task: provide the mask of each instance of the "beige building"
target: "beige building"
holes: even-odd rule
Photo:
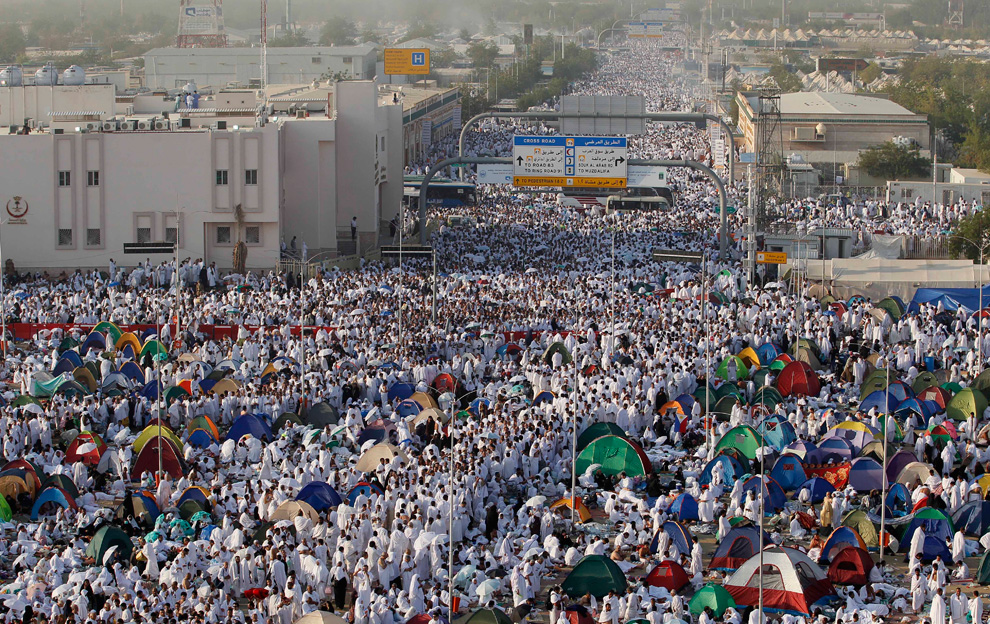
[[[927,116],[916,114],[889,100],[866,95],[818,92],[799,92],[780,95],[780,130],[782,134],[783,156],[798,154],[808,163],[835,163],[839,165],[856,161],[861,150],[901,137],[917,144],[924,155],[928,155],[930,136]],[[759,101],[757,92],[740,92],[735,96],[739,111],[740,147],[747,152],[757,152],[757,132]]]

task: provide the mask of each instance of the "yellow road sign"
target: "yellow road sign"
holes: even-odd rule
[[[787,264],[787,252],[757,252],[756,257],[756,262],[764,264]]]
[[[424,75],[430,73],[430,50],[426,48],[421,49],[393,48],[387,48],[384,52],[384,66],[386,75]]]
[[[513,185],[519,187],[546,187],[579,188],[626,188],[627,178],[605,178],[583,177],[543,176],[513,176]]]

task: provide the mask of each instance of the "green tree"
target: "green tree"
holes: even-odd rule
[[[860,153],[857,164],[871,176],[887,179],[905,179],[926,176],[930,170],[928,160],[920,155],[918,148],[902,146],[889,141],[880,145],[869,148]]]
[[[354,45],[357,34],[357,30],[355,24],[346,18],[341,16],[334,16],[325,23],[321,31],[320,40],[320,45]]]
[[[466,28],[461,28],[457,36],[464,41],[467,42],[471,40],[471,35],[470,31]]]
[[[11,62],[15,61],[17,57],[25,52],[26,46],[26,39],[20,27],[17,24],[10,23],[6,24],[0,24],[0,61],[5,62]]]
[[[300,32],[293,32],[295,33],[284,34],[269,41],[269,45],[273,47],[302,47],[310,45],[309,40]]]
[[[878,64],[872,61],[863,71],[859,72],[858,77],[864,84],[868,84],[878,79],[883,74],[882,70]]]
[[[421,20],[415,20],[410,26],[406,33],[403,37],[401,42],[422,38],[431,38],[436,36],[440,31],[440,27],[435,23],[431,21]]]
[[[981,210],[957,222],[950,239],[950,253],[955,257],[962,255],[978,263],[980,259],[980,245],[984,245],[984,262],[990,260],[990,248],[985,247],[990,241],[990,217],[986,216],[986,210]]]
[[[803,90],[803,84],[799,78],[788,70],[786,66],[780,63],[776,63],[770,67],[769,75],[772,76],[783,93],[791,93]]]
[[[475,68],[483,68],[490,67],[498,56],[499,52],[498,46],[488,40],[484,42],[474,42],[469,45],[466,52],[467,56],[472,60]]]
[[[449,46],[432,51],[430,55],[430,64],[432,68],[443,68],[450,67],[453,62],[457,59],[457,55],[453,48]]]

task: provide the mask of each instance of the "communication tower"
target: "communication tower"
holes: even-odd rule
[[[964,25],[964,0],[948,0],[948,10],[946,20],[946,25],[958,29],[962,29]]]
[[[180,0],[180,9],[177,40],[177,48],[220,48],[227,47],[227,36],[225,31],[222,8],[222,0]]]
[[[755,190],[757,194],[756,211],[757,225],[762,231],[769,221],[773,207],[772,201],[777,202],[782,198],[783,182],[783,141],[781,123],[780,90],[775,81],[771,79],[759,88],[756,136],[757,145]]]

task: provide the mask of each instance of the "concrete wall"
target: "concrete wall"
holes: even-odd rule
[[[283,155],[283,189],[282,236],[288,245],[293,237],[297,237],[297,250],[301,250],[303,241],[307,243],[311,256],[337,248],[336,229],[337,200],[336,195],[337,180],[336,169],[336,122],[331,119],[310,118],[302,120],[294,120],[281,124],[280,130]]]
[[[22,125],[26,117],[37,123],[51,124],[52,120],[51,112],[99,112],[102,119],[113,117],[115,113],[115,89],[113,85],[54,86],[44,86],[0,87],[0,126]]]
[[[7,208],[6,219],[17,213],[14,196],[29,208],[21,219],[13,219],[2,228],[4,259],[12,258],[18,269],[52,270],[81,267],[106,267],[111,257],[125,266],[146,258],[122,255],[123,243],[138,242],[138,228],[151,228],[150,241],[164,241],[167,228],[175,228],[175,210],[179,207],[179,257],[204,258],[226,268],[232,264],[232,249],[239,236],[249,244],[248,266],[261,269],[273,266],[278,251],[278,181],[277,128],[273,127],[237,132],[217,132],[0,135],[0,188],[6,189],[1,200]],[[245,208],[245,227],[238,232],[233,208],[239,203]],[[216,169],[228,170],[228,186],[216,186]],[[258,185],[246,185],[245,169],[257,170]],[[217,228],[230,228],[229,243],[217,239]],[[60,185],[60,172],[68,173],[68,185]],[[258,242],[246,241],[249,234],[259,233]],[[98,184],[90,185],[90,175],[99,175]],[[151,262],[164,260],[166,256],[155,256]]]

